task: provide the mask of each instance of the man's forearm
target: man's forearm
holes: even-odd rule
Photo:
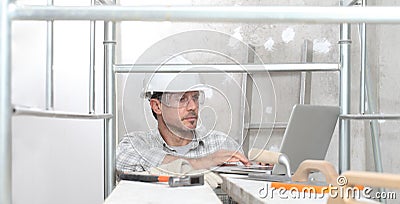
[[[226,162],[240,162],[244,164],[245,165],[249,165],[251,164],[249,160],[242,154],[241,153],[236,151],[223,150],[219,150],[215,152],[206,156],[199,158],[187,158],[168,155],[165,156],[162,162],[164,164],[169,163],[177,159],[183,159],[187,160],[194,169],[208,169],[214,166],[217,166],[222,165]]]
[[[202,158],[187,158],[175,156],[170,155],[166,155],[163,160],[162,163],[163,164],[165,164],[169,163],[178,159],[184,159],[189,162],[193,169],[207,169],[211,167],[207,165],[206,165]]]

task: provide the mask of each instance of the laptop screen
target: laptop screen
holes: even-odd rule
[[[288,157],[290,162],[291,172],[294,173],[301,162],[307,159],[320,160],[324,160],[336,125],[340,110],[338,106],[301,105],[299,104],[294,106],[286,129],[283,138],[281,145],[280,152],[286,154]],[[273,170],[273,174],[285,174],[286,171],[284,166],[277,164]]]

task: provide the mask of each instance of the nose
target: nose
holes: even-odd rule
[[[191,99],[188,101],[187,107],[186,105],[187,110],[196,110],[198,107],[198,102],[196,102],[193,98],[189,98]]]

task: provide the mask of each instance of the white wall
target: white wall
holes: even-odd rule
[[[14,116],[12,122],[12,165],[12,179],[13,203],[17,204],[32,203],[40,204],[65,203],[103,203],[103,120],[73,120],[31,117],[27,116]],[[54,70],[55,110],[82,113],[88,113],[89,41],[89,22],[71,22],[59,21],[54,23]],[[12,104],[31,106],[41,108],[45,107],[46,29],[46,22],[22,21],[13,22],[12,37]],[[96,112],[102,113],[103,109],[102,104],[102,58],[103,23],[99,22],[97,26],[96,80]],[[82,5],[82,2],[70,1],[61,2],[55,1],[58,3]],[[31,1],[28,4],[44,4],[47,2]]]

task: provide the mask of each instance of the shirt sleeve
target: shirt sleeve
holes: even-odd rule
[[[221,149],[231,150],[234,151],[238,151],[243,154],[244,153],[243,150],[242,146],[239,145],[234,139],[229,136],[226,135],[225,140],[221,145]]]
[[[207,146],[208,149],[209,147],[209,153],[211,153],[219,150],[223,150],[238,151],[241,153],[243,153],[243,149],[242,148],[233,138],[222,132],[218,131],[213,131],[209,133],[207,139],[206,137],[205,142]]]
[[[116,157],[116,167],[117,171],[129,172],[130,171],[147,171],[152,167],[159,166],[162,162],[167,153],[156,147],[155,145],[147,141],[152,139],[151,138],[147,139],[141,134],[131,135],[131,134],[124,137],[119,144],[117,148]]]

